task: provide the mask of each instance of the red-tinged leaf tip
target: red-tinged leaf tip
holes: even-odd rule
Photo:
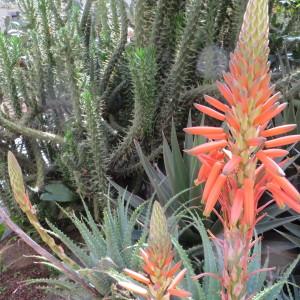
[[[143,275],[129,269],[124,269],[123,272],[135,280],[136,280],[142,283],[147,285],[151,283],[149,279]]]
[[[124,288],[135,294],[146,297],[148,295],[148,291],[146,289],[135,284],[130,282],[126,282],[120,281],[122,282],[118,282],[119,285]]]
[[[278,138],[265,142],[265,147],[267,148],[271,148],[283,146],[296,143],[300,141],[300,135],[289,135],[291,136],[286,136]]]
[[[221,140],[219,141],[215,141],[203,144],[195,147],[188,150],[183,150],[187,153],[191,155],[196,156],[202,153],[206,153],[211,151],[221,149],[226,147],[227,145],[227,141],[225,140]]]
[[[278,164],[269,157],[262,151],[258,151],[260,152],[257,152],[256,156],[264,165],[266,170],[273,173],[278,175],[279,176],[285,176],[285,174],[284,172]]]
[[[294,130],[297,126],[296,124],[291,124],[287,125],[284,125],[276,127],[266,130],[260,133],[264,137],[269,137],[278,135],[287,133]]]
[[[217,179],[215,183],[214,187],[210,192],[210,193],[206,202],[205,208],[203,214],[204,216],[208,217],[215,206],[220,196],[222,190],[225,184],[227,178],[224,174],[220,174]]]
[[[198,104],[194,104],[195,108],[201,112],[209,116],[218,120],[223,121],[225,120],[225,115],[218,112],[210,108],[203,105]]]

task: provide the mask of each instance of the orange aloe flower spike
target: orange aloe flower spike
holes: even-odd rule
[[[175,289],[177,286],[183,279],[187,271],[185,268],[184,270],[180,271],[173,280],[169,286],[168,289]]]
[[[261,151],[266,155],[271,158],[275,158],[287,156],[289,153],[289,151],[282,149],[270,149],[266,150]]]
[[[205,94],[204,98],[206,102],[213,106],[217,109],[223,112],[227,112],[225,111],[229,110],[229,107],[218,100],[210,96],[206,95]]]
[[[222,170],[224,166],[224,164],[220,162],[216,162],[212,168],[208,176],[207,181],[205,185],[204,190],[202,196],[202,201],[205,203],[209,194],[213,188],[214,185],[216,180],[221,173]]]
[[[289,135],[291,136],[286,136],[282,137],[267,141],[265,144],[266,149],[267,148],[271,148],[281,146],[283,146],[296,143],[300,141],[300,135]]]
[[[267,171],[272,172],[273,172],[279,176],[285,176],[285,174],[284,172],[277,163],[265,154],[264,153],[263,151],[259,151],[256,155],[256,156],[264,165]]]
[[[271,192],[275,200],[279,207],[284,207],[284,204],[291,208],[297,212],[300,213],[300,203],[296,200],[292,198],[288,195],[280,188],[276,184],[272,183],[269,183],[267,186],[268,188]]]
[[[260,147],[265,143],[266,139],[267,138],[261,137],[255,137],[257,138],[252,138],[248,140],[247,141],[247,145],[250,146]]]
[[[207,200],[203,214],[204,216],[208,217],[215,206],[220,196],[222,190],[226,182],[227,176],[223,175],[225,174],[220,174],[217,179],[212,190],[211,190]]]
[[[217,80],[217,85],[218,89],[222,95],[230,105],[232,105],[234,104],[235,100],[234,96],[228,87],[224,84],[218,81]]]
[[[243,189],[238,189],[235,194],[233,202],[230,213],[230,224],[233,226],[235,226],[239,219],[243,210],[243,200],[244,194]]]
[[[169,294],[173,296],[183,298],[187,298],[191,296],[191,293],[188,292],[184,290],[180,289],[168,289]]]
[[[133,279],[138,281],[142,283],[147,285],[150,284],[150,280],[148,278],[141,274],[136,272],[129,269],[125,269],[122,271]]]
[[[286,177],[276,176],[270,172],[269,174],[273,177],[273,181],[278,185],[292,198],[298,201],[300,201],[300,195],[297,189],[290,183]]]
[[[282,190],[275,184],[271,182],[269,183],[267,183],[266,188],[272,193],[273,197],[279,208],[281,208],[281,209],[285,207],[285,202],[283,201],[282,194],[281,195]]]
[[[283,103],[279,105],[276,108],[276,103],[265,113],[260,115],[256,118],[254,122],[256,125],[261,124],[263,124],[270,121],[273,118],[283,111],[287,106],[287,103]]]
[[[222,134],[224,133],[224,129],[219,127],[200,126],[199,126],[197,127],[190,127],[182,129],[186,132],[186,133],[196,135],[201,135],[218,134]]]
[[[223,169],[222,173],[227,176],[230,174],[237,168],[241,161],[241,157],[237,156],[233,156],[232,159],[229,160],[225,165]]]
[[[188,150],[183,150],[188,154],[196,156],[202,153],[206,153],[211,151],[220,149],[226,147],[227,143],[227,141],[225,140],[219,140],[221,141],[216,141],[207,143],[200,145]]]
[[[208,107],[198,104],[194,104],[195,108],[201,112],[214,118],[218,120],[223,121],[225,120],[225,115],[218,112]]]
[[[143,260],[143,267],[145,274],[140,274],[132,270],[124,269],[124,273],[145,286],[145,288],[133,283],[123,281],[119,282],[119,285],[127,289],[133,293],[147,298],[148,300],[153,299],[169,299],[170,295],[176,295],[182,298],[190,296],[189,292],[183,290],[177,289],[177,286],[183,278],[186,272],[185,268],[176,275],[175,274],[181,268],[181,263],[173,264],[174,253],[173,255],[171,238],[168,229],[167,219],[166,218],[162,208],[158,202],[154,202],[150,221],[150,225],[148,241],[148,246],[145,250],[141,249],[141,256]]]
[[[255,210],[254,188],[253,190],[254,185],[253,181],[250,179],[245,177],[244,182],[244,222],[251,227],[254,223],[255,215],[256,214]]]
[[[260,134],[264,137],[269,137],[278,135],[287,133],[294,130],[297,126],[296,124],[290,124],[288,125],[284,125],[276,127],[266,130],[265,130]]]
[[[266,101],[263,105],[262,110],[265,111],[266,111],[281,98],[281,93],[279,92],[275,94]]]
[[[145,297],[148,296],[148,291],[144,288],[137,285],[133,283],[124,281],[125,282],[121,281],[122,282],[118,282],[119,285],[124,288],[134,293],[135,294]]]

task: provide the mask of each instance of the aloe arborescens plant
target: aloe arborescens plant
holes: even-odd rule
[[[226,100],[226,104],[210,96],[206,96],[204,100],[214,108],[196,104],[198,110],[218,120],[224,121],[229,130],[206,126],[186,128],[187,133],[206,136],[211,141],[186,151],[192,155],[197,156],[203,163],[195,184],[206,182],[202,198],[205,207],[203,215],[208,216],[213,211],[218,215],[224,227],[224,240],[214,238],[217,244],[222,250],[224,267],[222,275],[209,274],[219,279],[222,285],[222,300],[243,300],[250,299],[252,295],[247,295],[247,282],[252,275],[248,270],[252,246],[256,243],[252,239],[255,226],[264,216],[263,211],[266,205],[261,205],[259,201],[265,191],[269,190],[279,207],[287,206],[300,213],[300,196],[296,188],[286,179],[285,174],[281,167],[284,162],[278,163],[275,159],[285,157],[289,151],[276,148],[300,141],[300,135],[283,136],[269,140],[267,138],[287,133],[295,129],[296,125],[286,125],[273,128],[269,128],[269,123],[271,119],[282,112],[287,104],[279,102],[280,93],[274,93],[274,88],[270,82],[271,75],[269,70],[268,57],[269,52],[268,41],[268,0],[249,0],[237,46],[231,57],[229,66],[230,72],[224,74],[225,83],[217,83],[220,92]],[[214,209],[218,201],[221,207],[221,215]]]

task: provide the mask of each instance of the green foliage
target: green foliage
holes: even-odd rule
[[[283,274],[281,279],[280,280],[269,287],[264,288],[262,291],[253,297],[254,300],[261,300],[265,299],[268,300],[276,299],[280,293],[282,289],[287,282],[293,270],[296,266],[300,260],[300,256],[298,256],[290,265],[287,269]]]
[[[44,188],[45,191],[41,194],[40,199],[44,201],[48,201],[67,202],[74,201],[75,196],[70,189],[63,184],[58,182],[56,183],[51,183],[47,184]]]
[[[141,164],[149,180],[154,192],[151,198],[157,197],[160,203],[167,209],[167,213],[169,217],[172,217],[183,212],[185,208],[194,206],[198,208],[199,199],[201,192],[201,186],[194,186],[194,180],[196,179],[199,165],[199,161],[195,158],[188,155],[180,150],[179,142],[174,123],[173,122],[171,132],[171,141],[170,145],[165,137],[163,137],[163,154],[164,162],[163,169],[152,165],[148,157],[144,154],[140,144],[136,142],[135,144],[140,161]],[[145,201],[140,197],[130,193],[116,183],[117,182],[110,181],[113,187],[120,193],[124,193],[127,199],[131,201],[132,205],[136,207]],[[200,137],[194,137],[186,134],[185,137],[184,148],[188,149],[205,141]],[[189,116],[187,127],[192,126],[191,116]]]
[[[134,114],[131,126],[128,133],[123,141],[113,155],[111,159],[112,163],[119,165],[125,158],[130,156],[132,150],[131,147],[134,139],[141,140],[147,136],[151,136],[155,109],[156,96],[155,79],[157,71],[155,52],[153,48],[147,47],[149,48],[138,48],[131,50],[128,54],[129,68],[131,72],[132,83],[134,90],[135,99],[134,100]]]
[[[201,191],[200,187],[194,187],[194,180],[196,179],[199,163],[196,159],[184,153],[182,155],[176,133],[174,122],[171,131],[171,145],[169,145],[165,137],[163,137],[163,151],[165,174],[158,167],[154,168],[148,159],[144,154],[139,144],[136,143],[137,150],[141,163],[160,202],[164,205],[166,205],[174,211],[182,205],[190,206],[197,205],[199,195]],[[186,149],[204,141],[200,138],[194,138],[189,135],[185,135],[185,141],[184,146]],[[190,117],[187,126],[192,126]],[[170,199],[174,199],[171,202]]]
[[[62,242],[62,243],[76,259],[78,266],[73,266],[80,277],[93,286],[101,297],[110,293],[113,282],[108,272],[112,269],[120,271],[124,268],[130,268],[134,269],[138,268],[140,261],[138,254],[140,248],[145,241],[147,230],[145,225],[144,229],[137,225],[141,215],[146,209],[147,220],[149,217],[149,209],[147,209],[145,204],[132,211],[130,208],[130,203],[125,203],[124,197],[119,197],[117,201],[117,206],[113,209],[109,204],[103,215],[103,222],[100,227],[94,220],[86,205],[83,203],[85,210],[85,215],[77,216],[73,213],[69,213],[64,211],[80,234],[83,246],[74,241],[56,226],[49,221],[47,221],[51,230],[50,233]],[[83,287],[69,280],[41,279],[27,280],[31,284],[40,284],[45,283],[48,285],[51,292],[59,293],[59,291],[69,294],[76,299],[84,299],[99,299],[91,295],[88,296],[82,289]],[[56,265],[50,261],[47,265],[57,269]]]
[[[140,179],[144,170],[157,197],[165,206],[171,223],[188,208],[198,207],[201,187],[194,187],[197,165],[196,159],[181,153],[182,148],[189,148],[204,141],[175,135],[186,125],[186,114],[194,100],[201,101],[207,90],[217,95],[216,88],[209,76],[196,76],[196,65],[199,54],[208,49],[220,49],[225,57],[235,44],[241,23],[246,1],[228,0],[138,0],[132,2],[133,19],[123,0],[87,0],[83,8],[73,1],[66,3],[54,0],[19,0],[22,21],[17,27],[18,35],[14,36],[6,33],[0,34],[0,89],[1,95],[0,126],[0,198],[15,220],[21,220],[22,215],[12,199],[5,162],[7,149],[12,151],[20,160],[25,176],[25,182],[38,200],[69,202],[79,193],[86,202],[83,215],[66,213],[82,236],[84,247],[76,243],[49,221],[49,227],[80,262],[80,271],[76,270],[86,282],[96,287],[102,299],[112,287],[112,280],[106,273],[111,266],[119,271],[126,266],[135,269],[139,262],[137,254],[140,246],[145,241],[146,225],[137,244],[133,241],[138,218],[147,224],[147,214],[140,205],[145,202],[142,195],[150,199],[149,184]],[[274,5],[271,30],[271,58],[277,57],[270,67],[275,71],[274,82],[291,104],[282,117],[299,126],[299,73],[297,69],[297,40],[299,15],[292,0],[287,5],[271,0]],[[212,255],[214,248],[204,229],[204,225],[216,233],[220,233],[220,221],[202,224],[201,216],[194,213],[190,217],[180,219],[177,229],[182,240],[198,241],[195,237],[201,235],[203,244],[185,250],[176,238],[173,243],[191,277],[203,267],[196,261],[205,257],[203,272],[218,272],[217,258]],[[280,233],[296,245],[300,244],[297,223],[298,216],[281,216],[283,212],[272,206],[267,209],[268,215],[257,228],[258,234],[283,226],[289,231]],[[107,176],[123,183],[141,180],[134,188],[140,196],[132,195],[114,182],[115,187],[125,192],[122,200],[118,199],[116,211],[107,205]],[[186,289],[192,291],[194,299],[217,299],[219,288],[215,279],[206,278],[202,285],[197,281],[186,281]],[[77,282],[49,280],[59,294],[62,288],[78,294],[78,299],[90,298],[81,291]],[[249,292],[261,290],[265,277],[261,273],[249,280]],[[256,244],[250,269],[258,270],[261,265],[260,244]],[[257,298],[272,293],[287,282],[287,277],[274,288],[267,287]],[[132,42],[128,42],[128,31],[133,28]],[[291,31],[292,43],[284,37]],[[293,62],[289,58],[288,52],[292,52]],[[161,167],[161,155],[165,166]],[[10,23],[8,30],[16,25]],[[151,164],[158,161],[157,168]],[[46,206],[47,214],[51,206]],[[131,202],[125,203],[131,197]]]
[[[0,123],[5,142],[0,144],[1,151],[10,150],[21,156],[27,183],[38,191],[53,180],[59,181],[81,194],[93,208],[94,216],[99,220],[102,209],[106,204],[103,195],[106,189],[106,177],[131,179],[131,175],[141,178],[141,165],[137,164],[138,156],[133,140],[138,141],[144,154],[155,161],[164,152],[165,157],[171,155],[166,142],[175,144],[170,134],[172,116],[175,120],[176,130],[180,131],[186,123],[186,115],[192,101],[202,98],[207,91],[214,93],[216,89],[207,73],[199,78],[196,73],[196,65],[199,54],[208,49],[220,49],[214,53],[227,66],[226,54],[235,42],[242,18],[246,1],[220,0],[194,0],[190,1],[174,0],[134,0],[130,8],[134,15],[133,19],[123,0],[113,0],[87,1],[83,7],[73,1],[67,4],[53,0],[19,0],[21,19],[20,24],[9,23],[7,33],[13,27],[19,33],[14,36],[6,33],[0,35],[0,88],[3,95],[1,102]],[[278,83],[283,89],[287,80],[295,88],[288,98],[292,104],[298,97],[298,81],[295,75],[284,79]],[[173,195],[192,184],[174,182],[171,188]],[[170,163],[165,165],[168,176],[173,177],[177,170],[172,170]],[[293,110],[287,115],[297,118],[299,113],[293,103]],[[190,181],[191,177],[186,177],[182,174],[176,179],[185,181]],[[133,30],[132,42],[128,42],[128,33]],[[179,151],[172,146],[174,154]],[[183,145],[180,138],[178,144]]]
[[[5,233],[6,229],[5,225],[1,223],[0,226],[0,239],[1,241],[4,233]]]

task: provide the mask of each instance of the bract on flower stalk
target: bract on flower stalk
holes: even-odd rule
[[[170,300],[172,295],[183,299],[190,297],[190,293],[177,287],[185,276],[186,270],[184,269],[180,271],[181,267],[181,262],[173,264],[174,255],[172,249],[171,239],[168,230],[167,221],[162,208],[161,207],[158,202],[155,202],[153,208],[150,223],[150,228],[148,242],[148,246],[145,250],[141,250],[141,257],[143,261],[143,267],[144,275],[131,270],[125,269],[124,273],[139,283],[143,285],[143,286],[130,282],[122,281],[118,284],[135,294],[143,297],[148,300]]]
[[[224,271],[222,275],[222,300],[239,300],[248,299],[246,284],[250,276],[247,269],[251,250],[254,227],[261,218],[260,214],[262,210],[259,200],[266,189],[272,194],[275,202],[282,208],[286,205],[300,213],[300,196],[298,191],[286,178],[279,162],[274,159],[283,158],[288,154],[287,150],[276,148],[300,141],[300,135],[278,136],[293,131],[297,125],[287,125],[271,128],[270,121],[286,108],[287,103],[280,103],[281,93],[275,93],[270,81],[271,77],[268,60],[269,49],[268,44],[269,23],[268,16],[268,0],[249,0],[238,42],[235,51],[230,55],[229,72],[224,74],[224,83],[217,82],[217,86],[221,94],[226,100],[226,104],[210,96],[205,96],[205,100],[210,106],[195,104],[196,108],[203,113],[220,121],[224,121],[229,131],[218,128],[203,126],[184,129],[187,133],[201,135],[209,139],[207,143],[185,151],[197,157],[203,163],[195,183],[198,184],[205,183],[202,201],[205,205],[204,215],[209,216],[218,202],[222,208],[220,216],[224,225],[224,239],[221,243],[224,260]]]

